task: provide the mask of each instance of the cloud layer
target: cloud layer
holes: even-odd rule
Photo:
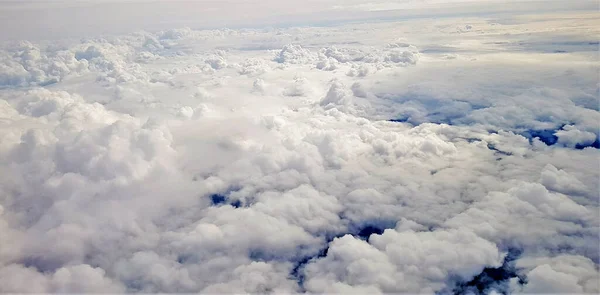
[[[556,18],[542,15],[501,19],[449,18],[433,23],[425,19],[317,28],[210,30],[175,29],[153,33],[143,32],[102,39],[87,39],[59,46],[25,41],[6,45],[0,55],[0,241],[0,292],[42,292],[371,293],[536,292],[598,293],[599,248],[598,91],[596,52],[588,46],[598,31],[593,14],[579,13]],[[560,35],[571,44],[568,51],[554,40]]]

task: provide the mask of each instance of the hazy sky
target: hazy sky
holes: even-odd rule
[[[457,1],[451,0],[358,1],[324,0],[226,0],[222,1],[192,0],[159,1],[143,0],[114,1],[110,0],[94,1],[77,0],[31,1],[1,0],[0,5],[0,25],[3,29],[0,33],[0,40],[13,39],[51,39],[59,37],[84,37],[101,34],[126,33],[137,30],[152,30],[188,26],[192,28],[249,27],[333,24],[345,20],[403,19],[416,16],[431,16],[482,15],[488,13],[527,11],[531,12],[576,10],[581,9],[595,9],[597,5],[596,1],[581,0],[571,1],[548,0],[544,1],[518,1],[484,0]]]

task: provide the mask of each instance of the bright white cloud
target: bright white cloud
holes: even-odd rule
[[[319,27],[278,29],[196,30],[186,28],[46,44],[38,41],[7,44],[0,53],[0,263],[0,292],[47,292],[362,293],[458,293],[479,288],[477,292],[598,292],[599,235],[598,99],[595,13],[580,14],[443,18]],[[91,2],[52,3],[61,7],[93,7]],[[493,269],[506,277],[491,283],[487,279]],[[322,1],[322,7],[333,7],[335,1]]]

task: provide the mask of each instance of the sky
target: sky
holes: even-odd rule
[[[510,13],[585,10],[597,10],[598,5],[597,1],[583,0],[567,1],[555,0],[423,0],[400,0],[396,1],[382,0],[365,1],[359,0],[227,0],[176,0],[168,1],[146,0],[42,0],[0,0],[0,25],[7,29],[0,31],[0,40],[49,40],[69,37],[78,38],[110,34],[125,34],[140,30],[158,30],[188,27],[195,29],[232,28],[260,28],[268,26],[279,27],[322,25],[332,25],[350,21],[357,21],[389,19],[400,20],[417,16],[433,16],[437,17],[467,15],[482,15],[492,13]]]
[[[334,1],[4,1],[0,1],[0,26],[0,55],[0,293],[92,293],[327,294],[529,294],[534,293],[597,294],[600,290],[600,139],[599,19],[596,1]]]

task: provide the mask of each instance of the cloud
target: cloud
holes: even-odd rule
[[[564,170],[560,170],[550,164],[548,164],[541,173],[540,182],[549,189],[566,194],[580,194],[585,192],[585,185],[575,177]]]
[[[570,292],[591,293],[598,292],[599,286],[597,272],[594,268],[594,262],[582,256],[570,255],[561,255],[550,258],[538,258],[524,259],[518,263],[519,266],[528,269],[527,276],[528,280],[528,284],[521,288],[515,288],[516,293],[527,293],[560,292]]]
[[[446,221],[447,226],[463,228],[470,228],[479,235],[506,247],[529,249],[533,247],[541,247],[550,252],[560,253],[563,244],[568,244],[578,253],[586,253],[596,259],[597,246],[593,241],[596,234],[590,227],[598,221],[591,211],[562,195],[549,193],[540,184],[523,184],[503,194],[491,194],[480,203],[473,206],[464,212]]]
[[[302,64],[310,62],[316,58],[309,50],[305,49],[301,46],[296,44],[288,44],[281,49],[277,55],[273,60],[276,62],[286,64],[284,63],[293,64]]]
[[[46,85],[56,83],[72,72],[81,72],[87,70],[88,64],[84,61],[82,61],[71,52],[67,50],[58,50],[51,52],[44,52],[34,45],[28,42],[21,42],[15,46],[10,50],[15,53],[12,56],[5,52],[0,56],[0,64],[2,68],[2,73],[0,76],[0,87],[17,86],[25,86],[30,84],[39,85]]]
[[[471,232],[443,231],[423,232],[386,230],[382,235],[372,235],[367,242],[352,237],[348,235],[332,241],[326,256],[306,266],[306,286],[309,292],[343,292],[336,284],[342,283],[348,287],[357,286],[361,288],[369,286],[382,293],[405,292],[431,292],[442,287],[449,276],[456,276],[464,279],[472,277],[481,271],[483,266],[494,266],[499,263],[501,256],[495,245],[478,237]]]
[[[59,42],[55,45],[27,42],[2,46],[0,113],[0,240],[0,288],[2,292],[78,292],[331,293],[474,292],[598,292],[598,198],[599,181],[597,137],[598,109],[591,106],[598,88],[593,78],[594,54],[585,43],[573,43],[570,52],[553,52],[548,42],[561,36],[588,41],[594,16],[582,13],[558,16],[539,15],[515,18],[447,17],[433,23],[426,19],[305,28],[196,30],[188,28]],[[456,38],[456,29],[468,25],[472,28]],[[559,33],[548,33],[547,28],[561,28]],[[517,45],[535,41],[538,46]]]

